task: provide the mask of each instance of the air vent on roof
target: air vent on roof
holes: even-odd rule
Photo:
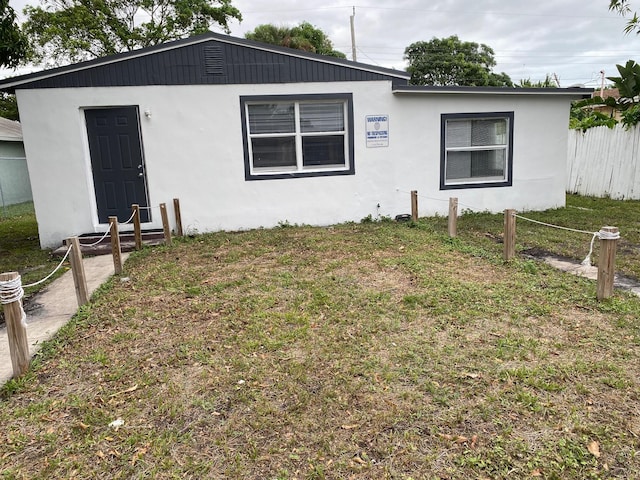
[[[225,75],[225,64],[222,50],[221,46],[216,45],[204,46],[204,54],[205,74],[210,75]]]

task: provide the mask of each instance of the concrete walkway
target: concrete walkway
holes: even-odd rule
[[[71,270],[67,272],[39,292],[33,297],[31,309],[27,314],[27,336],[29,343],[29,350],[32,357],[43,342],[53,337],[56,332],[71,319],[78,309],[73,279]],[[83,258],[89,296],[114,274],[113,258],[110,254],[92,257]],[[6,326],[0,329],[0,386],[13,376],[13,372],[7,334]],[[128,253],[122,253],[123,262],[128,257]]]
[[[586,266],[579,263],[572,262],[549,256],[541,258],[544,262],[560,270],[571,273],[575,275],[582,276],[592,280],[597,280],[598,266]],[[633,280],[616,273],[614,277],[614,287],[620,288],[631,292],[640,297],[640,284]]]

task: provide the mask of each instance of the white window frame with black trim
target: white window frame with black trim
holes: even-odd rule
[[[245,180],[256,180],[282,178],[354,174],[353,117],[352,94],[313,94],[308,95],[240,96],[245,162]]]
[[[470,188],[504,187],[512,185],[514,112],[491,112],[489,113],[441,114],[441,151],[440,190]]]

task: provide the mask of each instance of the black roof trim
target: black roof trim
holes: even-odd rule
[[[530,88],[508,87],[495,87],[451,86],[433,86],[411,85],[392,85],[392,91],[396,94],[409,94],[413,93],[420,94],[484,94],[507,95],[551,95],[570,96],[584,98],[589,98],[594,89],[578,87],[560,88]]]
[[[70,73],[81,71],[101,66],[150,55],[156,53],[205,42],[212,40],[233,45],[243,46],[259,50],[325,63],[397,78],[403,80],[407,80],[411,77],[407,72],[355,62],[344,59],[311,53],[295,49],[287,48],[211,32],[136,50],[90,60],[73,64],[0,80],[0,90],[12,90],[17,87],[33,82]]]

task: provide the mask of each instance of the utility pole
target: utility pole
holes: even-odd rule
[[[351,38],[352,48],[352,59],[354,62],[357,61],[356,49],[355,32],[354,19],[355,21],[355,6],[353,6],[353,13],[350,17]]]
[[[604,91],[605,75],[605,71],[603,70],[600,71],[601,76],[601,80],[600,97],[603,98],[604,98]]]
[[[553,76],[558,88],[560,88],[561,87],[560,82],[556,73],[553,73]]]

